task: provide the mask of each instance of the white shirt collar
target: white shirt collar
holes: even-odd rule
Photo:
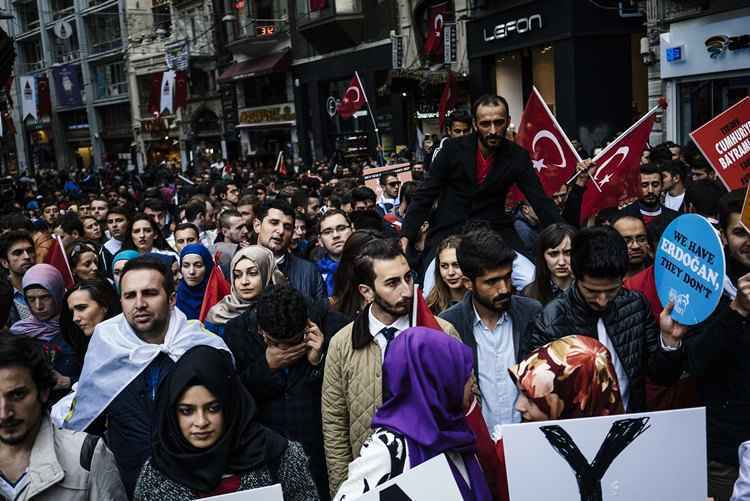
[[[400,332],[411,327],[408,314],[398,318],[392,325],[386,325],[376,318],[372,312],[372,306],[368,310],[368,324],[370,333],[373,338],[378,335],[383,328],[389,327],[393,327],[397,329],[397,332]]]

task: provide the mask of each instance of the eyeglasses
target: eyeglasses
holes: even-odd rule
[[[635,236],[629,236],[623,237],[627,245],[631,245],[633,243],[642,244],[640,245],[648,243],[648,239],[646,235],[637,235]]]
[[[395,182],[391,182],[387,183],[387,185],[392,187],[396,186],[396,187],[401,185],[401,182],[399,181],[393,181]]]
[[[347,230],[350,229],[350,225],[340,225],[333,228],[327,228],[319,233],[323,236],[331,236],[335,233],[343,233]]]

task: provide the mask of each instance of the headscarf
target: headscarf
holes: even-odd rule
[[[201,244],[196,243],[185,246],[180,253],[180,265],[186,256],[192,254],[197,255],[202,259],[205,269],[205,273],[200,283],[194,286],[189,286],[186,282],[184,277],[179,281],[176,294],[176,306],[185,314],[188,319],[198,319],[200,313],[201,307],[209,278],[214,265],[213,259],[207,248]]]
[[[119,261],[123,260],[128,261],[137,257],[140,255],[137,251],[129,249],[125,249],[118,252],[114,255],[112,262],[112,268]]]
[[[25,293],[29,287],[42,287],[48,292],[54,303],[54,314],[51,319],[42,321],[33,316],[16,322],[11,326],[10,332],[15,335],[24,335],[46,343],[60,333],[59,315],[62,308],[62,303],[65,290],[64,280],[61,274],[54,266],[47,264],[35,264],[25,273],[22,280],[22,287]]]
[[[219,484],[223,475],[228,473],[237,474],[262,467],[282,455],[288,444],[287,440],[255,422],[256,404],[235,373],[230,354],[208,346],[197,346],[187,351],[177,362],[174,368],[160,386],[157,399],[157,415],[159,419],[154,437],[152,459],[156,468],[168,478],[195,491],[205,493],[214,491]],[[184,438],[177,420],[177,402],[188,388],[200,385],[206,387],[220,403],[223,411],[224,428],[220,437],[212,446],[204,449],[194,447]]]
[[[449,464],[464,500],[490,500],[491,496],[483,473],[476,456],[476,438],[466,422],[463,401],[465,385],[472,375],[473,367],[473,356],[471,350],[460,342],[440,332],[420,327],[405,330],[389,344],[383,367],[384,394],[390,395],[376,413],[372,422],[372,427],[381,427],[403,435],[406,439],[411,467],[415,466],[445,452],[461,453],[468,473],[470,484],[469,486],[454,465]]]
[[[554,341],[535,350],[524,360],[509,369],[512,378],[528,398],[532,400],[551,420],[611,415],[623,413],[624,411],[616,375],[608,349],[596,339],[586,336],[571,335]]]
[[[266,248],[258,245],[253,245],[239,250],[233,257],[230,264],[230,274],[229,279],[231,286],[231,293],[211,308],[206,318],[206,322],[219,325],[223,325],[252,307],[255,303],[245,301],[240,298],[235,286],[234,271],[239,262],[244,259],[249,259],[255,264],[259,271],[264,289],[270,284],[276,272],[276,264],[273,252]]]

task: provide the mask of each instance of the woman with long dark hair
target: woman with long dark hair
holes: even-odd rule
[[[360,312],[364,302],[362,297],[357,288],[352,286],[354,271],[354,262],[366,244],[376,239],[382,239],[383,235],[377,231],[366,229],[353,232],[345,244],[338,267],[333,277],[333,295],[330,299],[333,309],[352,319]]]
[[[133,216],[127,236],[121,248],[139,251],[140,256],[151,252],[171,255],[177,260],[179,259],[178,255],[169,245],[166,241],[158,225],[147,214],[140,213]]]
[[[109,281],[103,278],[98,278],[91,280],[85,280],[78,283],[66,293],[64,300],[66,309],[71,313],[64,316],[70,319],[63,328],[63,333],[66,339],[74,349],[82,364],[90,340],[96,326],[103,321],[113,317],[121,312],[120,304],[115,289]]]
[[[544,305],[566,290],[573,283],[573,276],[570,262],[571,242],[577,231],[574,227],[566,224],[557,223],[547,227],[539,234],[536,249],[536,275],[534,281],[522,291],[525,296],[538,300]]]
[[[428,306],[434,314],[438,315],[451,306],[461,301],[467,291],[464,278],[459,265],[456,252],[461,240],[459,236],[450,236],[442,241],[437,248],[435,267],[435,283],[426,300]]]
[[[87,280],[94,280],[100,277],[99,270],[99,248],[97,244],[88,240],[75,240],[67,246],[66,251],[68,262],[74,278],[76,282]]]

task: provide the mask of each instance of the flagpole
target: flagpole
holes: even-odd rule
[[[357,79],[360,89],[362,89],[363,96],[367,106],[369,115],[370,115],[373,125],[377,143],[378,149],[382,150],[382,147],[380,139],[379,130],[373,113],[363,85],[357,71],[355,69],[355,75]],[[379,166],[384,165],[381,162],[380,152],[376,150],[376,156]]]

